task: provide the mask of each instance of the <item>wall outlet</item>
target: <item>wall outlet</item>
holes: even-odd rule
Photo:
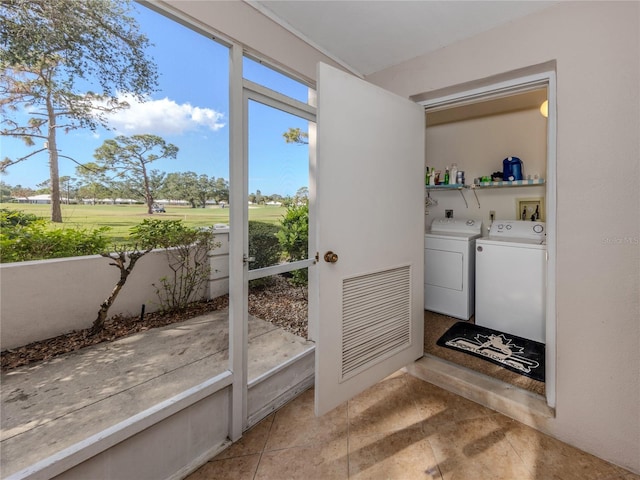
[[[453,218],[453,210],[451,209],[446,209],[445,212],[445,217],[448,218]]]
[[[491,210],[490,213],[490,220],[492,224],[495,219],[495,211]]]

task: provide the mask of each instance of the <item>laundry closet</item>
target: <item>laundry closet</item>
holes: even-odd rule
[[[547,97],[545,88],[481,102],[441,109],[427,110],[426,119],[426,167],[443,173],[455,163],[458,170],[464,172],[465,186],[470,188],[476,179],[488,177],[493,180],[505,180],[500,178],[491,178],[494,173],[503,173],[503,159],[512,156],[522,160],[522,174],[524,180],[539,180],[539,185],[486,187],[458,189],[445,187],[427,189],[427,214],[425,218],[427,228],[434,218],[445,217],[448,210],[453,210],[452,217],[471,218],[483,221],[486,233],[492,220],[491,213],[495,213],[495,219],[521,220],[523,211],[518,207],[528,207],[525,219],[530,219],[535,212],[535,201],[541,200],[538,220],[545,220],[545,180],[547,176],[547,120],[540,109]]]
[[[546,112],[547,88],[544,86],[485,100],[426,110],[425,183],[425,332],[433,331],[435,318],[467,321],[545,343],[546,216],[547,143],[548,133]],[[429,351],[429,339],[425,338],[425,352]],[[517,243],[509,244],[510,237],[517,237]],[[517,167],[515,177],[511,168],[514,163]]]

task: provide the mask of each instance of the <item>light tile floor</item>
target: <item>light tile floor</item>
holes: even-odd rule
[[[529,479],[588,480],[636,480],[640,477],[572,447],[493,411],[401,372],[389,377],[322,417],[316,418],[313,412],[313,390],[309,390],[256,425],[237,442],[189,476],[187,480],[231,479],[235,480],[336,479],[378,479],[401,480],[422,479],[525,480]]]

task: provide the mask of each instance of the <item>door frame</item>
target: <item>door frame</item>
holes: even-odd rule
[[[234,374],[230,410],[231,419],[230,436],[232,441],[239,439],[248,425],[248,281],[255,279],[304,268],[310,267],[316,262],[313,258],[249,271],[248,236],[248,168],[249,154],[248,150],[249,102],[251,100],[296,116],[312,122],[316,122],[316,110],[314,106],[306,104],[244,78],[242,66],[246,53],[242,47],[234,45],[231,52],[230,101],[231,120],[230,125],[230,224],[234,227],[230,229],[229,280],[230,304],[229,302],[230,369]],[[309,253],[315,252],[310,236]],[[310,199],[314,195],[310,181]],[[310,201],[310,215],[313,206]]]
[[[409,97],[423,106],[425,110],[446,108],[523,92],[543,87],[547,87],[548,106],[547,129],[547,160],[546,199],[547,213],[546,226],[547,232],[546,303],[545,395],[548,407],[555,408],[556,402],[557,382],[556,277],[557,255],[557,128],[556,63],[552,61],[475,81],[449,87]]]
[[[244,166],[245,174],[243,187],[244,191],[244,197],[248,198],[249,193],[248,189],[249,159],[248,145],[249,125],[249,116],[248,105],[249,101],[254,101],[271,108],[273,108],[314,123],[316,122],[316,108],[311,105],[298,101],[254,82],[243,79],[243,119],[244,145]],[[316,263],[314,258],[306,258],[308,259],[251,270],[247,269],[246,274],[247,280],[253,280],[309,267]],[[248,236],[246,231],[243,235],[246,243],[244,247],[246,256],[248,253]],[[243,206],[247,212],[245,217],[248,221],[248,204],[244,201]],[[312,238],[309,238],[309,246],[308,253],[315,251],[311,247]],[[309,196],[313,194],[309,185]],[[311,154],[311,144],[309,150]]]

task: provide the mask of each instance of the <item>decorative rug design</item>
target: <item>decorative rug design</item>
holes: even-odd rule
[[[545,345],[541,343],[466,322],[457,322],[437,341],[437,345],[455,350],[478,357],[517,373],[532,378],[541,382],[545,382]]]

